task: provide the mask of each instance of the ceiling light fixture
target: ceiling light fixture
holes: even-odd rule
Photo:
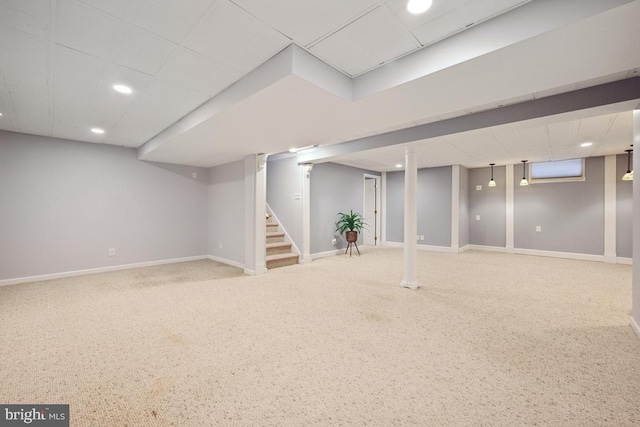
[[[100,128],[91,128],[91,132],[95,133],[96,134],[103,134],[106,132],[102,129]]]
[[[408,0],[407,5],[407,10],[412,14],[420,14],[426,12],[432,5],[432,0]]]
[[[529,184],[526,178],[526,164],[528,160],[524,160],[520,161],[523,163],[523,177],[520,183],[520,186],[528,186]]]
[[[491,163],[490,165],[491,169],[491,178],[488,184],[489,187],[495,187],[496,185],[496,183],[494,179],[494,169],[495,163]]]
[[[593,145],[593,143],[591,142],[584,142],[580,144],[580,147],[589,147]]]
[[[622,180],[625,181],[632,181],[633,179],[633,171],[631,168],[631,155],[633,151],[632,149],[628,149],[624,151],[627,153],[628,161],[628,167],[626,173],[623,175]]]
[[[404,166],[401,164],[396,164],[395,167],[397,168],[401,168]]]
[[[130,87],[120,84],[115,84],[114,86],[113,84],[113,89],[120,93],[125,94],[130,94],[132,93],[132,89]]]

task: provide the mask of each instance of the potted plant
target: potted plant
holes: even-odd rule
[[[357,246],[358,232],[361,232],[363,228],[366,228],[366,222],[360,214],[351,210],[349,214],[342,213],[338,213],[339,219],[336,224],[337,226],[336,231],[341,234],[345,234],[346,241],[348,242],[347,251],[353,243],[360,255],[359,250]]]

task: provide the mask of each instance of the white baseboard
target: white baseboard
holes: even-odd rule
[[[343,249],[336,249],[338,250],[333,250],[317,253],[311,254],[310,256],[311,260],[312,260],[329,257],[339,255],[343,253]]]
[[[471,249],[470,246],[472,246],[468,244],[464,246],[460,248],[459,247],[458,253],[463,253]]]
[[[617,257],[616,259],[616,263],[619,264],[633,265],[633,259],[631,258],[621,257]]]
[[[504,247],[487,246],[483,245],[470,245],[472,244],[468,245],[469,250],[483,251],[492,252],[506,253],[507,249]]]
[[[234,261],[223,258],[218,257],[216,256],[208,255],[206,258],[213,261],[219,262],[225,264],[242,269],[244,269],[244,264]]]
[[[458,253],[458,250],[451,247],[438,246],[430,245],[426,245],[418,244],[417,247],[418,250],[434,252],[447,253]],[[401,242],[394,242],[386,241],[383,246],[385,247],[400,248],[404,248],[404,244]]]
[[[0,280],[0,286],[6,286],[24,283],[35,282],[71,277],[94,274],[110,272],[136,268],[192,261],[207,259],[207,255],[198,256],[172,259],[161,260],[129,264],[73,271],[26,277],[10,279]]]
[[[537,256],[560,258],[580,260],[595,261],[604,262],[606,258],[602,255],[572,253],[560,252],[541,250],[515,248],[513,253],[517,254]]]
[[[630,321],[630,325],[640,340],[640,326],[636,320],[632,317],[631,317]]]

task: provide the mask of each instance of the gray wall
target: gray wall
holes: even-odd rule
[[[632,211],[633,205],[633,181],[622,181],[621,178],[627,169],[627,155],[617,155],[616,190],[616,252],[618,257],[623,257],[632,258],[632,229],[633,215]]]
[[[267,202],[282,225],[298,248],[302,251],[302,198],[296,200],[295,195],[298,194],[302,197],[303,182],[303,167],[298,165],[295,154],[284,158],[280,157],[275,160],[269,159],[267,167]]]
[[[206,169],[147,163],[136,160],[136,149],[71,141],[0,131],[0,280],[152,261],[206,255],[207,202]],[[116,256],[108,257],[108,248],[116,249]],[[197,172],[199,179],[192,179],[192,172]]]
[[[460,172],[459,183],[459,247],[461,248],[469,244],[469,173],[469,169],[461,166],[459,168]]]
[[[244,265],[245,261],[245,183],[244,160],[213,167],[208,170],[208,214],[207,218],[208,254],[223,259],[236,262]]]
[[[515,191],[514,200],[514,236],[516,248],[603,255],[604,247],[604,157],[586,158],[586,180],[582,182],[572,182],[533,184],[525,187],[518,186],[521,177],[519,172],[514,174]],[[536,232],[536,225],[542,226],[542,232]]]
[[[310,202],[311,216],[310,221],[311,243],[310,247],[312,254],[329,251],[345,247],[344,236],[339,237],[337,246],[332,246],[332,239],[336,235],[335,231],[338,212],[347,212],[351,210],[364,214],[364,173],[379,175],[379,173],[331,163],[315,164],[311,173],[310,188],[311,198]],[[362,244],[361,236],[359,236],[358,246]]]
[[[418,235],[425,235],[425,240],[417,242],[420,244],[450,247],[451,243],[452,168],[448,167],[418,169],[418,195],[417,199],[418,211]],[[387,242],[404,242],[404,172],[387,172]]]
[[[469,244],[476,245],[506,247],[506,170],[504,166],[494,167],[494,179],[497,187],[488,187],[491,174],[489,168],[469,169],[469,175],[468,193],[469,199]],[[478,185],[482,185],[482,190],[475,190]],[[476,215],[480,215],[480,220],[476,220]]]

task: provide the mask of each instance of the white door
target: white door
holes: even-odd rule
[[[365,178],[365,190],[364,217],[368,227],[363,231],[364,245],[376,245],[377,240],[376,235],[377,224],[376,199],[376,179],[370,178]]]

